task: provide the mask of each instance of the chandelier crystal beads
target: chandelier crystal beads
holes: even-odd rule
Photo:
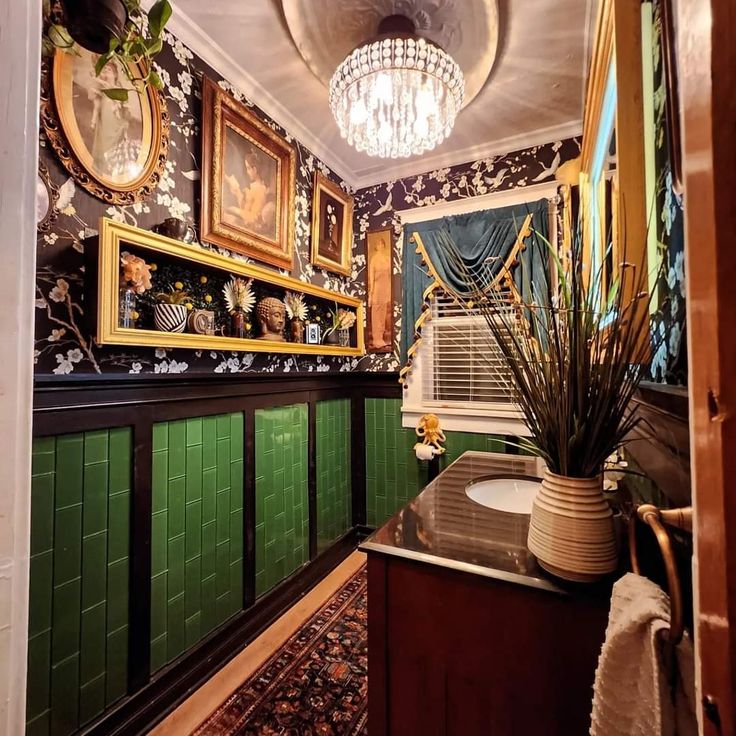
[[[463,73],[453,58],[437,45],[411,33],[386,34],[357,48],[339,65],[330,82],[330,105],[343,137],[358,150],[383,158],[398,158],[421,154],[440,144],[450,133],[463,102],[464,90]]]

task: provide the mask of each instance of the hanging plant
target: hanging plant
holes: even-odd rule
[[[163,47],[163,32],[173,12],[169,0],[157,0],[147,12],[142,9],[140,0],[61,0],[64,11],[64,23],[50,23],[44,38],[44,53],[51,56],[56,48],[68,53],[78,54],[77,44],[99,55],[95,64],[95,75],[99,77],[104,68],[111,64],[117,64],[131,84],[133,89],[119,87],[103,89],[104,93],[111,99],[126,102],[131,91],[143,93],[149,86],[160,90],[163,86],[162,80],[153,67],[153,60]]]

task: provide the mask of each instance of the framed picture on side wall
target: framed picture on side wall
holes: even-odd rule
[[[351,270],[353,199],[337,185],[320,172],[316,172],[314,182],[312,217],[311,259],[313,264],[326,270],[348,276]]]
[[[235,251],[272,265],[291,270],[293,263],[295,208],[295,150],[286,140],[257,117],[252,111],[229,95],[213,81],[205,77],[203,81],[203,131],[201,235],[203,241]]]
[[[394,349],[394,329],[393,306],[394,302],[393,271],[394,232],[392,227],[368,231],[366,235],[366,268],[367,298],[366,341],[367,351],[371,353],[391,353]]]

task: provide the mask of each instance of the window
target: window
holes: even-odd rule
[[[436,290],[430,306],[432,316],[422,326],[422,340],[413,358],[412,368],[406,379],[402,408],[402,425],[414,428],[424,413],[439,414],[444,430],[487,434],[530,435],[513,400],[512,382],[498,347],[492,344],[488,328],[481,314],[469,314],[442,291]],[[542,197],[557,198],[558,182],[553,182],[507,191],[420,207],[400,212],[403,225],[454,215],[534,201]],[[550,229],[552,244],[556,245],[557,230],[554,210],[550,208]],[[406,247],[401,237],[398,248]]]
[[[509,370],[496,342],[490,334],[485,318],[480,314],[471,314],[464,308],[444,295],[435,298],[432,304],[432,316],[423,333],[426,346],[425,353],[427,358],[423,366],[422,394],[423,403],[428,405],[433,402],[444,407],[465,407],[471,402],[486,410],[513,408],[513,398]]]
[[[488,327],[483,314],[470,312],[444,293],[437,291],[431,302],[431,318],[423,324],[422,337],[407,384],[403,407],[405,426],[414,426],[421,415],[428,412],[439,413],[444,427],[450,430],[489,433],[527,434],[513,399],[513,380],[504,358]]]

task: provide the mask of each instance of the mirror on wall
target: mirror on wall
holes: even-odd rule
[[[599,10],[585,106],[580,182],[580,204],[583,214],[586,259],[589,274],[600,274],[600,299],[604,300],[623,260],[635,264],[638,273],[649,272],[647,205],[647,187],[645,167],[645,135],[643,93],[642,13],[638,4],[616,0],[603,0]]]

